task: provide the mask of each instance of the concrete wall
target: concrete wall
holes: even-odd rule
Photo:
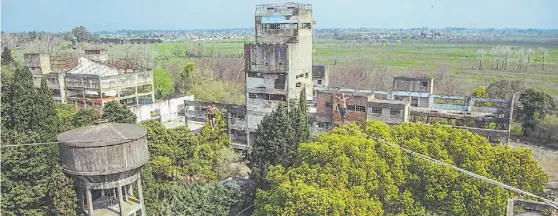
[[[367,117],[368,119],[379,120],[385,122],[389,124],[396,124],[406,122],[408,121],[409,113],[409,104],[396,104],[384,102],[376,101],[368,101]],[[381,109],[381,113],[374,113],[374,109]],[[395,113],[397,110],[397,114],[392,113],[392,109]]]
[[[146,71],[142,72],[138,72],[113,76],[101,77],[101,82],[102,90],[105,91],[141,85],[152,84],[153,82],[153,75],[152,71]]]
[[[341,120],[339,113],[337,109],[334,110],[333,107],[335,104],[333,101],[333,97],[331,93],[323,92],[318,92],[316,96],[316,119],[322,122],[326,122],[329,118],[336,122]],[[363,122],[366,120],[367,116],[366,110],[368,106],[368,102],[369,98],[365,96],[355,96],[348,99],[347,104],[348,106],[355,105],[364,107],[364,111],[357,111],[348,109],[346,116],[346,121],[352,121]],[[329,106],[330,103],[333,106]]]
[[[288,44],[277,44],[255,43],[244,44],[244,48],[246,57],[246,71],[256,71],[266,73],[286,72],[289,67],[289,61]]]
[[[394,77],[393,84],[393,90],[396,91],[402,91],[421,92],[433,94],[433,79],[429,78],[421,78],[401,77]]]
[[[28,67],[32,74],[37,75],[47,74],[51,72],[50,56],[47,54],[42,54],[35,53],[31,54],[24,54],[24,61],[27,67]]]
[[[178,114],[184,106],[184,101],[186,100],[190,101],[194,101],[194,95],[191,96],[186,96],[178,98],[174,98],[169,100],[159,102],[152,104],[148,104],[142,105],[138,107],[131,107],[130,109],[136,114],[137,118],[137,122],[153,119],[160,119],[161,122],[167,122],[175,120],[183,117]],[[156,116],[152,117],[152,112],[159,113]]]

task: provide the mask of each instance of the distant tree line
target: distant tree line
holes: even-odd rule
[[[164,42],[160,39],[146,38],[127,39],[113,38],[101,38],[96,41],[96,42],[100,43],[109,44],[145,44],[160,43]]]

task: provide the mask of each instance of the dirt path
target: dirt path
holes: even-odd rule
[[[531,149],[534,158],[548,175],[549,177],[549,182],[558,182],[558,152],[557,150],[541,147],[534,145],[530,145],[519,143],[511,142],[510,145],[516,147],[520,146],[525,147]]]

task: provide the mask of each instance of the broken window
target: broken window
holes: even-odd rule
[[[306,73],[305,76],[305,78],[308,78],[309,77],[309,73]]]
[[[319,84],[322,84],[322,80],[317,80],[318,85]]]
[[[366,112],[366,108],[367,107],[363,106],[356,105],[355,107],[355,111],[360,112]]]
[[[249,98],[253,98],[253,99],[257,98],[256,94],[254,93],[249,93]]]
[[[417,107],[418,105],[418,99],[416,98],[412,98],[411,101],[411,106],[413,106]]]
[[[278,74],[278,78],[276,79],[275,80],[275,89],[285,89],[286,78],[286,74]]]
[[[301,82],[297,82],[296,85],[296,87],[301,87]]]
[[[304,23],[301,25],[301,29],[311,29],[311,23]]]
[[[428,83],[426,82],[422,82],[422,86],[425,87],[429,86],[428,85]]]
[[[280,24],[267,24],[269,25],[269,29],[280,29]]]
[[[351,111],[355,111],[355,105],[347,105],[347,110]]]
[[[372,107],[372,114],[381,114],[382,112],[382,108]]]
[[[398,109],[390,109],[390,115],[391,115],[395,116],[400,115],[400,110]]]
[[[255,65],[255,62],[251,62],[251,65]]]
[[[263,78],[263,76],[261,72],[248,72],[248,77],[252,77]]]
[[[269,100],[282,101],[286,101],[286,99],[285,95],[279,94],[270,94],[269,96]]]
[[[331,102],[325,102],[325,107],[333,107],[333,103]]]

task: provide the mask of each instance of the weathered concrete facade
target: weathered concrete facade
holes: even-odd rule
[[[313,90],[312,67],[312,14],[311,5],[305,4],[287,3],[280,5],[260,5],[256,6],[255,21],[256,43],[249,43],[244,46],[245,55],[246,83],[246,123],[247,131],[254,131],[265,115],[269,114],[279,106],[285,106],[292,100],[298,99],[302,89],[306,88],[306,95],[312,95]]]
[[[140,104],[153,103],[154,99],[153,77],[151,69],[139,67],[135,65],[120,61],[107,61],[108,55],[107,50],[85,50],[85,57],[81,57],[73,55],[57,56],[51,56],[44,54],[25,54],[24,58],[27,66],[32,72],[35,86],[39,88],[42,77],[46,79],[48,87],[53,90],[53,97],[56,103],[67,103],[74,104],[79,107],[92,107],[100,111],[104,103],[111,100],[117,100],[130,106],[137,106]]]
[[[313,65],[312,68],[313,86],[316,87],[325,87],[329,86],[329,69],[327,65]]]
[[[459,96],[437,95],[432,93],[433,89],[432,85],[434,81],[430,78],[421,77],[417,78],[407,77],[395,77],[394,82],[393,91],[389,92],[369,90],[339,89],[336,92],[348,94],[365,94],[374,95],[374,98],[379,98],[370,101],[367,106],[367,118],[380,120],[392,124],[409,121],[418,122],[447,124],[457,128],[465,129],[477,134],[487,137],[492,142],[499,142],[506,143],[509,141],[511,120],[513,109],[513,99],[509,100],[489,98],[477,98],[465,96]],[[321,114],[320,93],[316,98],[317,106],[316,121],[334,123],[332,120],[327,118]],[[315,87],[316,92],[329,91],[328,87]],[[352,120],[347,115],[347,120]]]

